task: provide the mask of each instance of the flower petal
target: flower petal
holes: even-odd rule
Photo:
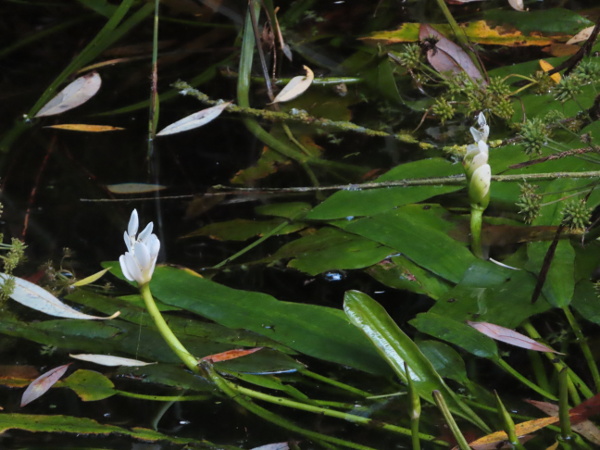
[[[137,233],[139,226],[139,221],[138,214],[136,209],[134,209],[131,214],[127,232],[128,232],[129,236],[135,236]]]
[[[119,259],[120,266],[124,276],[128,280],[133,282],[135,280],[130,272],[129,273],[128,267],[126,261],[126,256],[130,253],[126,253],[126,254],[120,256]]]
[[[151,234],[153,230],[153,222],[149,222],[142,232],[139,235],[137,239],[140,241],[144,242]]]

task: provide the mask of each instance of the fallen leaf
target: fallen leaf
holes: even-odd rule
[[[109,269],[110,268],[106,268],[94,274],[77,281],[72,284],[73,286],[77,286],[78,287],[87,285],[92,283],[96,281],[104,275]]]
[[[4,273],[0,273],[0,280],[4,282],[10,278],[14,279],[14,289],[10,296],[14,300],[23,305],[38,311],[55,317],[70,318],[88,320],[105,320],[112,319],[118,316],[121,312],[117,312],[109,317],[102,317],[94,316],[82,313],[66,305],[49,292],[37,285],[21,278],[17,277],[11,277]]]
[[[232,103],[230,102],[225,102],[218,105],[213,106],[197,112],[177,121],[166,127],[164,129],[157,133],[157,136],[162,136],[174,134],[186,131],[200,127],[214,120]]]
[[[104,132],[122,130],[126,128],[103,125],[76,124],[75,124],[59,124],[43,127],[46,128],[50,128],[64,130],[72,131],[89,132]]]
[[[466,52],[458,45],[451,41],[442,34],[432,27],[426,24],[420,25],[419,38],[422,42],[427,42],[428,39],[433,38],[435,42],[432,47],[427,49],[427,57],[430,64],[440,73],[448,72],[455,73],[464,72],[474,80],[483,80],[482,74]]]
[[[518,437],[529,434],[554,423],[558,422],[558,417],[546,417],[515,424],[515,432]],[[490,443],[494,445],[508,439],[507,434],[503,431],[498,431],[485,436],[469,443],[469,446],[475,450],[481,450],[485,448],[497,448],[495,447],[490,447]]]
[[[137,194],[155,192],[163,190],[167,188],[167,187],[163,185],[144,183],[121,183],[117,184],[106,185],[106,187],[111,193],[118,194]]]
[[[207,361],[213,363],[239,358],[253,353],[258,351],[262,349],[262,346],[257,348],[247,349],[237,349],[223,352],[203,357],[201,361]]]
[[[542,59],[539,59],[539,64],[541,68],[544,72],[548,72],[554,69],[554,66]],[[555,73],[551,75],[550,74],[550,78],[556,83],[558,83],[561,81],[561,77],[560,73]]]
[[[581,421],[582,417],[572,411],[578,407],[576,407],[570,410],[572,429],[594,444],[600,447],[600,429],[592,421],[588,420]],[[549,416],[558,416],[559,410],[559,406],[548,402],[544,402],[532,400],[525,400],[526,402],[539,409]]]
[[[573,44],[585,41],[589,39],[592,33],[595,26],[590,26],[580,31],[567,41],[566,44]]]
[[[556,351],[547,346],[540,343],[522,334],[515,331],[492,323],[467,321],[467,324],[483,334],[495,340],[507,343],[511,345],[536,351],[553,353],[558,354],[563,354]]]
[[[278,94],[270,104],[288,102],[298,97],[308,89],[314,80],[314,73],[309,67],[303,66],[306,73],[304,76],[299,76],[292,78],[289,82]]]
[[[254,448],[250,450],[289,450],[290,448],[288,443],[286,442],[282,442],[278,443],[275,443],[263,445],[258,447],[254,447]]]
[[[64,374],[70,365],[71,363],[52,369],[41,375],[29,384],[22,396],[20,406],[23,407],[40,397],[50,389]]]
[[[149,363],[134,359],[114,356],[109,355],[93,354],[70,354],[69,356],[75,359],[81,360],[98,364],[100,365],[113,367],[114,366],[145,366],[155,364],[157,363],[153,362]]]
[[[101,80],[100,75],[96,72],[95,71],[78,78],[68,85],[44,106],[40,110],[34,117],[42,117],[54,115],[62,113],[81,105],[86,102],[97,93],[101,86]]]

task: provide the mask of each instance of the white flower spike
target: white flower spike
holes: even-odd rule
[[[473,207],[481,208],[485,209],[489,202],[489,191],[491,180],[491,169],[488,163],[489,149],[487,142],[490,130],[483,113],[480,113],[477,120],[479,129],[472,127],[470,129],[472,135],[475,143],[467,146],[467,150],[463,162],[469,185],[469,196]]]
[[[138,236],[137,233],[139,226],[138,212],[134,209],[131,215],[127,230],[124,234],[124,239],[128,251],[119,258],[121,269],[124,275],[128,280],[137,282],[139,286],[149,283],[152,277],[158,255],[160,248],[160,242],[156,235],[152,233],[154,223],[150,222]]]

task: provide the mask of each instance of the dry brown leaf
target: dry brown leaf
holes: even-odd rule
[[[594,26],[590,26],[580,31],[565,43],[568,44],[573,44],[581,42],[588,40],[591,35],[594,28]]]
[[[40,397],[50,389],[64,374],[70,365],[70,363],[52,369],[41,375],[29,384],[22,396],[20,406],[23,407]]]

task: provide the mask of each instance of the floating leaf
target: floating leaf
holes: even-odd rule
[[[150,363],[141,361],[135,359],[113,356],[109,355],[93,354],[69,354],[69,356],[75,359],[81,360],[94,363],[105,366],[144,366],[153,364],[157,364],[154,362]]]
[[[20,406],[23,407],[40,397],[50,389],[64,374],[70,365],[71,363],[54,368],[43,374],[30,383],[22,396]]]
[[[289,450],[290,448],[288,443],[286,442],[279,442],[281,443],[276,443],[268,444],[250,449],[253,450]]]
[[[422,24],[419,33],[419,39],[424,42],[429,38],[434,37],[436,41],[433,47],[427,50],[427,57],[430,64],[440,73],[448,72],[457,73],[464,72],[474,80],[484,80],[480,72],[467,53],[458,45],[451,41],[442,34],[432,27],[426,24]]]
[[[108,317],[102,317],[94,316],[82,313],[66,305],[49,292],[37,285],[21,278],[15,277],[10,277],[4,273],[0,273],[0,280],[5,281],[10,278],[14,278],[14,289],[10,296],[14,300],[23,305],[49,315],[57,317],[90,320],[108,320],[116,317],[121,313],[117,312]]]
[[[230,102],[225,102],[205,109],[190,115],[173,123],[157,133],[157,136],[162,136],[174,134],[186,131],[200,127],[214,120],[232,103]]]
[[[122,130],[126,128],[103,125],[76,124],[75,124],[59,124],[43,127],[45,128],[49,128],[65,130],[71,131],[90,132],[104,132]]]
[[[270,104],[286,102],[290,101],[298,97],[308,89],[314,80],[314,72],[308,67],[303,65],[303,67],[307,75],[294,77],[290,81],[278,94]]]
[[[117,184],[106,185],[106,187],[111,193],[118,194],[137,194],[155,192],[163,190],[167,188],[166,186],[157,184],[141,183],[121,183]]]
[[[587,27],[580,31],[565,43],[567,44],[573,44],[585,41],[589,39],[593,31],[595,26],[589,26],[591,27]]]
[[[97,72],[93,72],[78,78],[68,85],[43,107],[40,110],[34,117],[41,117],[54,115],[62,113],[81,105],[86,102],[96,94],[100,88],[101,84],[101,80],[100,76]]]
[[[94,274],[77,281],[72,285],[78,287],[87,285],[92,283],[96,281],[102,277],[102,276],[110,269],[106,268]]]
[[[61,385],[71,389],[84,401],[98,401],[112,396],[117,393],[112,382],[106,376],[92,370],[79,369],[64,380]]]
[[[230,360],[242,357],[256,352],[262,349],[264,347],[256,347],[258,348],[246,349],[239,349],[231,350],[212,355],[206,356],[202,358],[203,361],[207,361],[213,363]]]
[[[468,325],[485,335],[495,340],[507,343],[519,347],[541,352],[547,352],[559,354],[563,354],[556,351],[547,346],[540,343],[522,334],[515,331],[492,323],[467,321]]]

